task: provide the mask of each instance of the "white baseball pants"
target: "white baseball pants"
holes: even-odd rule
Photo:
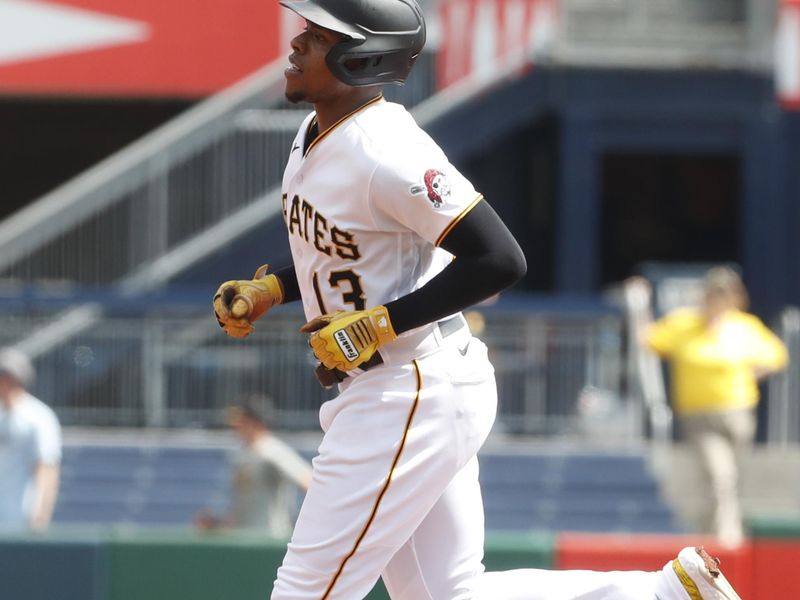
[[[488,435],[495,418],[497,397],[493,370],[484,343],[463,335],[453,335],[435,352],[410,364],[382,366],[345,382],[338,397],[322,405],[319,418],[325,435],[313,464],[313,478],[271,596],[272,600],[358,600],[365,597],[381,575],[393,600],[644,600],[654,599],[657,573],[521,570],[485,574],[483,564],[484,523],[476,454]]]

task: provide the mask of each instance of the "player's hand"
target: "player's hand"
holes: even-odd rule
[[[309,343],[315,355],[326,368],[346,371],[354,369],[371,358],[380,347],[397,338],[386,307],[381,305],[370,309],[359,311],[342,311],[317,317],[301,327],[300,332],[311,333]]]
[[[281,282],[274,274],[266,275],[269,265],[262,265],[256,272],[252,280],[234,280],[223,283],[218,289],[213,298],[214,312],[218,322],[228,335],[235,338],[244,338],[254,330],[253,322],[263,316],[269,309],[283,301],[284,294]]]
[[[197,528],[203,530],[208,530],[217,528],[221,526],[221,519],[220,519],[208,511],[204,510],[198,513],[195,517],[194,523]]]

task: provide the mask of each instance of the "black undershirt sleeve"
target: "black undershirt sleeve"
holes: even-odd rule
[[[487,299],[518,281],[526,272],[526,261],[521,248],[500,218],[486,201],[481,201],[450,231],[440,245],[456,257],[446,268],[418,290],[386,304],[395,332],[399,334],[422,325],[433,322]]]
[[[451,230],[440,246],[455,256],[454,260],[440,273],[421,288],[405,296],[386,304],[395,332],[399,334],[458,312],[492,296],[518,281],[526,273],[526,261],[521,249],[505,225],[487,202],[482,200]],[[284,287],[284,304],[299,300],[301,296],[294,265],[289,265],[274,272]]]
[[[294,265],[290,265],[280,269],[274,273],[281,283],[283,288],[284,296],[282,304],[300,300],[301,296]]]

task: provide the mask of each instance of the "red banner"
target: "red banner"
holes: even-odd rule
[[[544,49],[550,42],[555,34],[557,15],[557,0],[442,0],[438,11],[442,34],[442,45],[439,57],[439,85],[443,88],[468,77],[488,77],[499,68],[521,63],[530,63],[538,50]]]
[[[789,109],[800,110],[800,0],[782,0],[778,20],[776,35],[776,71],[775,75],[778,97],[782,105]]]
[[[276,1],[259,0],[0,0],[0,94],[47,94],[160,97],[201,97],[222,89],[282,54],[280,7]]]

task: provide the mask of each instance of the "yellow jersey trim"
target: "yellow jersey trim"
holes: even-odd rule
[[[327,600],[341,575],[347,563],[355,554],[374,520],[380,504],[388,489],[393,479],[395,470],[406,443],[411,425],[419,404],[422,385],[422,378],[419,366],[416,360],[413,363],[415,369],[416,379],[416,394],[407,418],[401,442],[392,462],[390,469],[384,484],[376,499],[371,512],[365,524],[352,549],[349,553],[342,561],[336,573],[327,588],[321,600]]]
[[[349,113],[342,117],[331,126],[323,132],[320,133],[309,145],[304,154],[307,157],[311,150],[319,143],[328,136],[341,124],[359,112],[382,100],[384,95],[380,94],[373,98]],[[317,121],[316,115],[309,124],[309,128],[313,126]]]
[[[703,597],[696,584],[683,567],[677,558],[672,561],[672,567],[684,589],[691,600],[703,600]]]
[[[438,247],[454,227],[485,197],[481,194],[479,194],[458,216],[453,219],[439,236],[436,240],[435,245]]]

